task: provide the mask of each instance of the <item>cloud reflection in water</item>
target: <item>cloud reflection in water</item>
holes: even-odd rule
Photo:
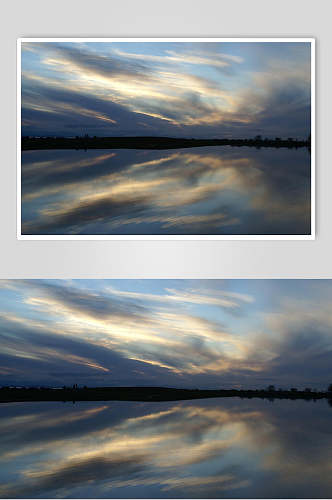
[[[59,403],[10,404],[1,406],[0,426],[2,430],[0,440],[1,453],[0,492],[1,497],[132,498],[327,498],[332,485],[331,474],[332,461],[330,423],[331,411],[326,402],[286,401],[239,400],[234,398],[229,400],[220,399],[169,403],[140,403],[128,402],[63,404]]]
[[[119,150],[109,151],[38,151],[22,152],[22,234],[66,234],[182,234],[186,235],[203,234],[310,234],[310,156],[306,150],[280,150],[244,148],[212,147],[164,151]]]

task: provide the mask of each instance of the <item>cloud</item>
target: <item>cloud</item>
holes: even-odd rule
[[[149,297],[126,294],[109,289],[104,292],[94,292],[73,286],[35,280],[14,281],[2,284],[21,294],[25,305],[43,318],[38,321],[15,315],[2,318],[4,340],[3,349],[3,366],[12,376],[22,379],[28,368],[29,377],[46,376],[57,372],[57,380],[67,373],[66,380],[78,373],[77,366],[85,369],[81,376],[96,378],[95,372],[102,378],[106,376],[112,381],[135,378],[143,380],[163,380],[191,384],[189,375],[225,369],[234,360],[243,357],[247,348],[245,343],[236,335],[230,333],[220,321],[208,319],[186,310],[172,311],[171,301],[177,304],[200,304],[234,309],[251,299],[245,295],[222,292],[215,296],[198,294],[194,291],[182,292],[168,291],[165,300],[171,304],[166,309],[159,296],[148,307]],[[16,357],[22,359],[25,369],[16,370],[14,361]],[[44,324],[46,317],[51,320]]]
[[[175,63],[181,63],[195,65],[206,65],[218,68],[223,68],[231,66],[231,63],[243,63],[243,58],[239,56],[233,56],[229,54],[217,53],[219,54],[214,53],[213,56],[208,56],[206,51],[195,50],[186,50],[182,53],[179,53],[174,50],[166,50],[165,55],[161,56],[142,53],[134,53],[118,49],[114,49],[114,53],[126,59],[131,59],[143,61],[152,61],[164,65],[168,64],[172,66]]]
[[[320,380],[328,380],[332,356],[332,336],[331,332],[332,322],[328,311],[330,307],[330,297],[318,298],[319,303],[313,300],[297,301],[293,299],[283,306],[282,310],[277,313],[268,313],[265,318],[267,327],[270,331],[270,335],[263,334],[257,338],[256,342],[266,354],[267,360],[263,370],[267,377],[278,381],[288,387],[290,383],[303,386],[316,386]]]
[[[56,385],[71,384],[78,381],[82,384],[92,384],[103,385],[107,379],[111,384],[130,385],[134,379],[144,385],[155,379],[164,379],[164,383],[172,379],[172,373],[164,367],[161,371],[158,365],[152,366],[142,360],[133,360],[119,353],[116,343],[99,341],[98,337],[84,334],[79,336],[77,331],[73,331],[66,323],[49,325],[45,322],[40,324],[25,319],[24,323],[16,318],[0,317],[2,351],[0,355],[1,365],[6,372],[3,376],[4,381],[14,380],[19,384]]]
[[[37,52],[41,51],[45,65],[53,65],[57,62],[65,66],[69,64],[72,72],[78,71],[82,69],[89,74],[93,75],[98,74],[108,77],[112,75],[119,75],[127,77],[133,76],[143,78],[149,70],[149,66],[140,62],[132,62],[127,65],[120,59],[112,57],[111,53],[104,55],[90,49],[87,50],[85,44],[61,44],[54,42],[49,43],[45,42],[23,42],[23,48],[27,47],[31,50]]]
[[[116,135],[122,135],[129,134],[142,127],[147,127],[147,134],[154,128],[163,127],[163,120],[150,116],[129,110],[122,104],[102,95],[95,94],[75,86],[69,87],[62,83],[43,78],[36,78],[29,74],[23,74],[22,99],[22,135],[81,135],[83,130],[95,135],[112,135],[112,129],[116,128]]]
[[[84,132],[99,135],[165,135],[207,137],[217,137],[221,135],[252,136],[262,131],[266,135],[306,136],[310,130],[310,45],[302,44],[299,50],[294,49],[294,44],[217,44],[207,43],[157,44],[127,44],[126,51],[121,44],[77,44],[32,43],[23,45],[22,111],[23,135],[75,135]],[[38,61],[38,65],[30,62],[33,55]]]
[[[4,292],[15,295],[18,308],[3,309],[0,322],[1,330],[1,380],[7,383],[14,379],[18,383],[41,383],[62,384],[77,378],[83,383],[128,385],[142,383],[196,387],[214,387],[218,385],[259,387],[272,383],[286,387],[297,386],[325,387],[328,383],[332,354],[332,343],[330,311],[331,293],[324,282],[321,289],[307,288],[305,299],[299,300],[301,286],[292,292],[286,287],[279,291],[270,283],[266,293],[274,292],[261,311],[256,293],[249,293],[219,285],[214,287],[205,285],[165,286],[157,292],[146,289],[140,292],[134,287],[120,287],[108,282],[100,282],[99,286],[73,282],[64,283],[39,280],[10,280],[2,283]],[[264,282],[257,284],[263,295]]]
[[[234,292],[222,291],[215,291],[212,293],[208,291],[202,293],[200,290],[195,289],[183,291],[179,291],[174,289],[165,289],[165,293],[161,295],[126,291],[121,291],[110,288],[107,290],[112,294],[119,296],[143,300],[163,302],[175,302],[217,306],[227,308],[235,308],[240,307],[241,302],[253,302],[254,298],[248,295]]]
[[[21,287],[27,287],[30,296],[29,300],[32,301],[31,295],[35,291],[42,294],[41,299],[46,297],[45,303],[49,305],[51,301],[64,307],[66,311],[73,311],[96,319],[113,317],[124,318],[132,317],[134,320],[147,310],[143,306],[113,298],[112,300],[101,293],[79,289],[74,286],[68,285],[61,285],[40,280],[23,280],[19,282]]]

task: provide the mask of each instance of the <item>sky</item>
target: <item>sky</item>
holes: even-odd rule
[[[235,280],[0,280],[0,385],[38,385],[59,386],[76,383],[91,386],[116,385],[143,385],[197,388],[248,387],[264,387],[270,384],[285,388],[296,387],[326,388],[331,381],[332,345],[332,319],[331,314],[332,280]]]
[[[310,43],[306,42],[79,42],[22,42],[22,135],[73,136],[85,134],[100,136],[161,136],[206,138],[225,137],[252,137],[257,136],[306,138],[310,132]]]

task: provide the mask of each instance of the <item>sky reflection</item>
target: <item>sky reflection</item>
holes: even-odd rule
[[[1,497],[16,498],[56,497],[67,498],[297,498],[328,498],[332,484],[331,473],[332,461],[330,424],[331,410],[326,402],[284,401],[241,400],[233,398],[226,400],[221,399],[164,403],[147,403],[117,402],[104,404],[86,403],[31,403],[1,405],[0,426],[0,493]]]
[[[264,235],[310,234],[310,156],[306,150],[265,149],[217,147],[162,151],[113,150],[109,151],[31,151],[22,153],[22,234],[66,235],[75,234],[125,235],[130,234],[214,234],[219,235],[240,234]]]

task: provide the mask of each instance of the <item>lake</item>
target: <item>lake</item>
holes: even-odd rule
[[[252,235],[301,235],[310,234],[310,217],[311,209],[310,194],[311,178],[310,155],[306,149],[266,148],[258,149],[246,147],[215,146],[210,147],[164,150],[43,150],[22,152],[22,234],[29,235]]]
[[[330,498],[332,489],[332,408],[327,401],[241,399],[237,398],[214,399],[156,403],[128,402],[111,402],[103,403],[87,402],[65,403],[53,402],[0,404],[0,497],[5,498],[324,498]]]

